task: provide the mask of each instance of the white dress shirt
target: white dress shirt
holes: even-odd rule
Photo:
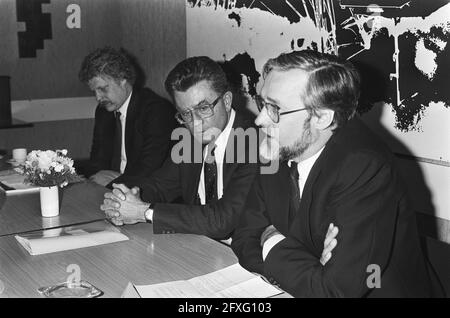
[[[120,116],[122,132],[121,149],[120,173],[123,174],[127,163],[126,149],[125,144],[125,132],[126,120],[127,112],[132,93],[132,91],[124,103],[117,111],[121,113],[121,118]]]
[[[325,147],[324,146],[315,154],[309,158],[300,162],[298,162],[297,167],[299,174],[299,178],[298,182],[299,184],[300,198],[301,198],[306,181],[313,166],[317,159],[320,155]],[[285,238],[282,234],[276,234],[271,237],[264,243],[262,253],[263,259],[264,261],[269,252],[274,246]],[[289,168],[291,165],[292,159],[288,162]]]
[[[235,111],[232,109],[230,113],[230,117],[228,122],[226,126],[214,142],[215,146],[214,156],[217,168],[217,198],[220,199],[223,195],[223,163],[225,155],[225,152],[231,130],[232,129],[235,117]],[[209,150],[210,144],[204,148],[203,158],[203,162],[198,189],[198,194],[200,198],[200,202],[204,205],[206,201],[205,187],[204,178],[204,162]]]
[[[214,143],[216,146],[214,154],[217,168],[217,198],[220,199],[223,195],[223,159],[224,161],[226,147],[231,130],[232,129],[235,117],[235,111],[232,109],[230,113],[230,117],[228,123],[224,129],[217,138]],[[205,187],[204,178],[204,159],[203,164],[200,177],[200,181],[198,187],[198,195],[199,195],[201,204],[205,204],[206,200]],[[146,219],[153,222],[153,209],[148,209],[146,213]],[[204,148],[203,159],[206,157],[209,145]]]

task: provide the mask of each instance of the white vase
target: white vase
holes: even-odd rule
[[[40,196],[41,212],[43,217],[51,217],[58,216],[59,214],[59,201],[58,186],[54,186],[50,187],[40,187]]]

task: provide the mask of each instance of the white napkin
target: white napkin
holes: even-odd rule
[[[65,235],[52,237],[30,238],[17,235],[15,237],[18,242],[32,255],[38,255],[62,251],[107,244],[112,243],[129,240],[127,236],[119,232],[107,230],[91,233],[81,230],[71,232],[70,235]]]

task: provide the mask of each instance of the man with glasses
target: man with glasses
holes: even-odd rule
[[[355,115],[359,94],[360,79],[358,73],[350,63],[331,55],[310,51],[299,51],[281,55],[266,62],[263,72],[264,83],[256,100],[260,113],[255,121],[267,134],[260,148],[261,154],[272,155],[271,160],[280,160],[280,170],[274,174],[258,175],[253,185],[240,222],[233,235],[232,247],[244,267],[267,277],[272,282],[296,297],[415,297],[430,296],[430,283],[421,249],[414,215],[408,204],[405,188],[401,181],[391,152]],[[323,265],[323,239],[336,225],[339,230]],[[277,154],[266,149],[279,149]]]
[[[238,220],[257,170],[257,153],[252,158],[249,154],[248,143],[242,148],[237,148],[240,143],[236,142],[237,135],[233,131],[239,127],[245,129],[253,125],[252,121],[247,121],[232,109],[233,95],[229,88],[225,74],[219,65],[208,57],[192,57],[181,62],[169,73],[165,84],[177,110],[176,118],[187,130],[188,147],[182,149],[182,154],[174,150],[163,166],[150,177],[135,182],[136,187],[130,189],[124,185],[114,185],[113,192],[105,194],[104,203],[101,207],[116,225],[131,224],[139,222],[152,222],[154,233],[189,233],[206,235],[215,239],[225,239],[229,238]],[[186,158],[186,152],[188,160],[180,161],[180,157]],[[200,149],[200,155],[196,154],[196,149]]]

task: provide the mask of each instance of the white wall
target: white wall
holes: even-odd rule
[[[28,100],[12,101],[11,104],[12,109],[11,110],[13,118],[28,122],[38,122],[60,120],[94,118],[95,110],[97,103],[94,97],[80,97],[76,98],[68,98],[46,99]]]

